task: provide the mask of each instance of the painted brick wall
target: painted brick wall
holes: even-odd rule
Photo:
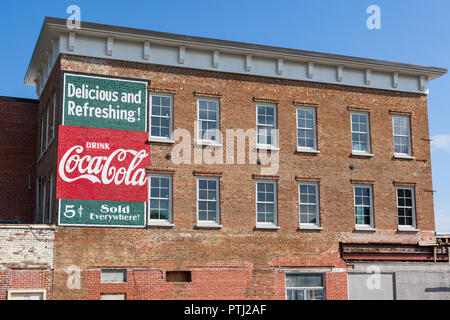
[[[6,299],[8,289],[46,289],[47,299],[52,299],[53,295],[53,252],[54,230],[48,227],[41,227],[37,225],[29,226],[22,225],[20,226],[0,226],[0,300]]]
[[[98,284],[98,275],[89,269],[108,267],[150,267],[165,270],[192,270],[193,283],[179,285],[156,284],[160,293],[150,298],[175,298],[190,297],[227,298],[226,292],[251,298],[267,298],[284,299],[284,275],[278,271],[278,267],[346,267],[339,255],[339,241],[384,242],[413,242],[434,239],[434,221],[432,187],[426,96],[422,95],[257,77],[79,57],[62,56],[59,64],[62,70],[152,80],[151,89],[174,93],[174,128],[185,128],[194,136],[194,122],[197,116],[195,91],[215,94],[220,93],[220,129],[254,129],[256,105],[252,98],[277,100],[280,135],[280,167],[278,173],[278,218],[280,229],[276,231],[255,231],[255,181],[251,175],[260,173],[260,167],[255,164],[225,165],[188,164],[176,165],[164,157],[174,146],[162,143],[151,143],[151,169],[173,169],[173,228],[123,229],[57,227],[55,238],[55,299],[69,299],[98,298],[103,286]],[[220,172],[221,214],[222,229],[217,230],[196,229],[196,179],[193,170]],[[320,178],[321,223],[322,231],[298,231],[298,194],[296,177]],[[374,181],[374,213],[376,232],[354,232],[353,194],[351,179]],[[296,154],[296,108],[292,101],[317,106],[318,147],[320,154]],[[416,203],[419,233],[397,232],[396,198],[393,180],[416,184]],[[362,107],[370,111],[372,158],[351,157],[350,106]],[[392,115],[390,109],[410,113],[412,118],[412,148],[416,160],[393,160]],[[330,299],[346,299],[346,272],[326,275],[327,295]],[[74,265],[82,269],[81,290],[66,289],[67,267]],[[244,271],[223,271],[220,277],[210,263],[230,263],[251,266],[251,277]],[[233,279],[215,283],[216,294],[210,292],[207,277],[212,281],[227,279],[231,273],[242,280],[237,284]],[[157,282],[158,272],[145,273],[136,271],[142,281],[147,277]],[[208,277],[197,274],[197,267],[208,271]],[[49,85],[61,90],[61,84],[57,81]],[[38,170],[54,170],[43,165]],[[56,154],[49,153],[48,157],[55,160]],[[131,297],[137,294],[128,288]],[[353,163],[355,170],[348,169]]]
[[[36,121],[37,117],[38,107],[37,101],[24,99],[19,99],[4,97],[0,97],[0,113],[2,116],[0,119],[0,174],[1,178],[0,189],[0,220],[19,220],[23,223],[32,223],[34,218],[35,194],[35,172],[36,168],[35,163],[35,156],[37,128],[38,122]]]
[[[0,268],[34,268],[38,267],[53,268],[53,253],[54,229],[50,227],[41,227],[38,225],[29,226],[22,225],[18,226],[0,226]]]

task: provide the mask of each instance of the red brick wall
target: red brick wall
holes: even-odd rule
[[[102,293],[126,293],[126,299],[133,299],[137,300],[148,299],[162,299],[166,300],[177,299],[247,299],[252,289],[252,270],[250,266],[236,266],[224,264],[222,267],[218,265],[208,267],[191,269],[192,275],[191,282],[167,282],[165,276],[165,272],[162,273],[156,270],[138,270],[129,269],[127,272],[127,279],[126,283],[101,283],[101,269],[87,270],[86,280],[87,284],[87,299],[100,299]]]
[[[0,175],[1,179],[0,184],[0,201],[1,205],[0,216],[0,220],[19,220],[23,223],[32,223],[34,218],[35,196],[36,191],[35,184],[35,158],[37,127],[37,121],[36,121],[38,109],[37,101],[24,99],[19,99],[4,97],[0,97]],[[31,187],[30,191],[27,186]]]
[[[37,140],[37,146],[35,150],[35,156],[37,160],[36,175],[39,178],[44,181],[49,181],[51,174],[55,174],[55,186],[56,184],[57,149],[57,142],[58,132],[57,127],[61,122],[61,103],[63,94],[60,83],[60,72],[59,59],[57,59],[40,96],[38,109],[38,113],[36,116],[35,122],[39,123],[40,119],[45,116],[49,104],[53,103],[53,95],[56,95],[55,131],[53,140],[50,140],[48,145],[41,155],[40,152],[40,141],[41,129],[38,124],[36,142]],[[53,185],[52,196],[53,202],[51,207],[52,217],[52,222],[55,223],[56,211],[57,209],[55,199],[56,188]]]
[[[434,238],[433,194],[425,190],[432,190],[429,141],[426,99],[424,95],[266,78],[178,68],[67,56],[61,56],[61,70],[152,80],[152,89],[174,92],[174,128],[185,128],[194,136],[194,122],[197,117],[195,92],[220,93],[220,129],[247,129],[255,127],[256,106],[253,97],[277,100],[278,120],[280,135],[280,164],[278,185],[279,231],[255,231],[255,182],[251,174],[260,174],[260,167],[254,164],[228,165],[185,164],[177,166],[164,157],[174,147],[169,144],[151,143],[151,155],[152,169],[173,169],[173,228],[125,229],[58,227],[55,236],[55,297],[59,299],[80,299],[98,296],[106,288],[98,283],[98,272],[88,270],[105,267],[151,267],[166,270],[192,270],[193,281],[185,285],[168,284],[158,280],[158,273],[135,272],[140,278],[139,288],[150,285],[150,298],[206,298],[244,297],[250,299],[284,299],[284,276],[278,267],[346,267],[339,255],[339,241],[384,242],[415,242]],[[221,230],[196,230],[196,181],[193,170],[221,172]],[[298,194],[296,176],[320,178],[321,223],[322,231],[298,231]],[[354,232],[353,193],[351,179],[374,181],[374,212],[376,232]],[[295,109],[294,101],[317,106],[318,155],[297,154]],[[419,233],[397,233],[396,197],[393,180],[416,183],[416,204]],[[348,106],[362,107],[370,111],[372,158],[356,158],[351,156],[351,138]],[[398,110],[412,113],[412,143],[415,160],[402,161],[393,159],[392,115],[389,110]],[[326,275],[327,297],[331,299],[346,299],[346,273],[331,273]],[[65,285],[67,278],[66,268],[73,265],[82,269],[81,290],[68,290]],[[248,271],[210,268],[212,263],[225,264],[231,262],[241,265],[251,265]],[[141,297],[127,284],[128,297]],[[52,170],[43,166],[37,170]],[[241,281],[231,280],[231,274]],[[61,86],[57,80],[52,86]],[[353,163],[355,170],[348,169]]]
[[[53,299],[53,274],[52,270],[48,269],[9,269],[5,270],[0,270],[0,300],[7,300],[7,294],[9,289],[46,289],[46,299],[49,300]]]
[[[348,300],[347,276],[347,272],[327,272],[325,274],[326,300]]]

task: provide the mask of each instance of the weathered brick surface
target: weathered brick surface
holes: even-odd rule
[[[35,267],[53,268],[53,258],[54,230],[47,228],[39,228],[39,226],[34,226],[30,227],[24,226],[19,226],[15,227],[11,226],[0,226],[0,268],[37,268]]]
[[[46,295],[47,299],[52,299],[53,293],[53,252],[54,230],[46,228],[42,229],[37,226],[31,228],[24,226],[9,227],[0,226],[0,300],[6,299],[8,289],[46,289]]]
[[[35,189],[35,174],[36,168],[35,161],[36,137],[38,124],[37,120],[38,107],[37,103],[32,100],[20,99],[15,99],[0,97],[0,141],[0,176],[2,180],[0,184],[0,220],[19,220],[23,223],[31,223],[34,221]]]
[[[381,242],[413,242],[434,239],[434,223],[432,189],[426,96],[414,94],[240,75],[68,56],[62,56],[59,66],[63,70],[152,80],[151,88],[174,91],[174,128],[185,128],[194,136],[194,123],[197,115],[196,98],[192,92],[220,93],[220,130],[254,128],[256,107],[253,97],[278,100],[278,121],[280,133],[280,164],[278,186],[278,218],[280,231],[255,231],[255,182],[251,174],[260,174],[260,167],[255,164],[227,165],[186,164],[176,165],[163,157],[171,151],[172,145],[151,143],[151,168],[160,169],[168,168],[176,170],[173,177],[173,228],[125,229],[58,227],[55,236],[55,299],[97,298],[105,287],[99,283],[98,271],[89,270],[104,267],[150,267],[165,270],[192,270],[193,283],[181,284],[168,284],[158,279],[158,272],[134,271],[140,285],[126,284],[128,297],[142,298],[145,286],[150,286],[146,298],[267,298],[285,299],[284,276],[277,267],[346,267],[339,255],[339,241]],[[220,185],[222,230],[198,230],[194,228],[196,221],[196,180],[192,170],[221,172]],[[298,231],[298,196],[296,176],[320,178],[321,231]],[[292,101],[317,105],[318,155],[296,154],[296,108]],[[374,213],[376,232],[364,233],[354,231],[353,191],[350,179],[374,181]],[[419,233],[397,233],[396,197],[393,180],[416,183],[416,204]],[[370,113],[372,158],[355,158],[351,156],[350,116],[348,106],[366,108]],[[392,109],[412,113],[412,149],[416,160],[393,160]],[[346,272],[326,274],[327,297],[331,299],[347,299]],[[66,268],[72,264],[83,269],[80,290],[68,290]],[[211,267],[212,263],[222,264],[231,262],[248,267],[241,270]],[[52,164],[57,155],[54,151],[48,156]],[[61,84],[56,80],[53,85],[60,92]],[[48,170],[43,163],[40,170]],[[348,169],[353,163],[355,170]]]

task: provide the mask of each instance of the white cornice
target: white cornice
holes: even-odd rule
[[[247,74],[287,79],[291,79],[360,87],[427,94],[428,90],[428,81],[446,73],[446,69],[360,58],[249,44],[235,42],[179,35],[81,22],[81,30],[68,30],[63,19],[46,18],[25,78],[26,84],[33,85],[42,62],[49,63],[55,59],[49,59],[46,53],[50,51],[53,56],[63,53],[106,59],[112,59],[217,71]],[[58,39],[57,45],[52,44],[50,39]],[[41,91],[45,84],[45,77],[41,86]],[[98,51],[101,45],[103,52]]]

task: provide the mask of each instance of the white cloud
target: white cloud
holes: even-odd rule
[[[448,152],[450,152],[450,134],[440,134],[432,137],[432,139],[431,146],[433,150],[440,150]]]
[[[435,212],[435,221],[436,229],[437,233],[450,233],[450,210],[442,210],[436,209]]]

